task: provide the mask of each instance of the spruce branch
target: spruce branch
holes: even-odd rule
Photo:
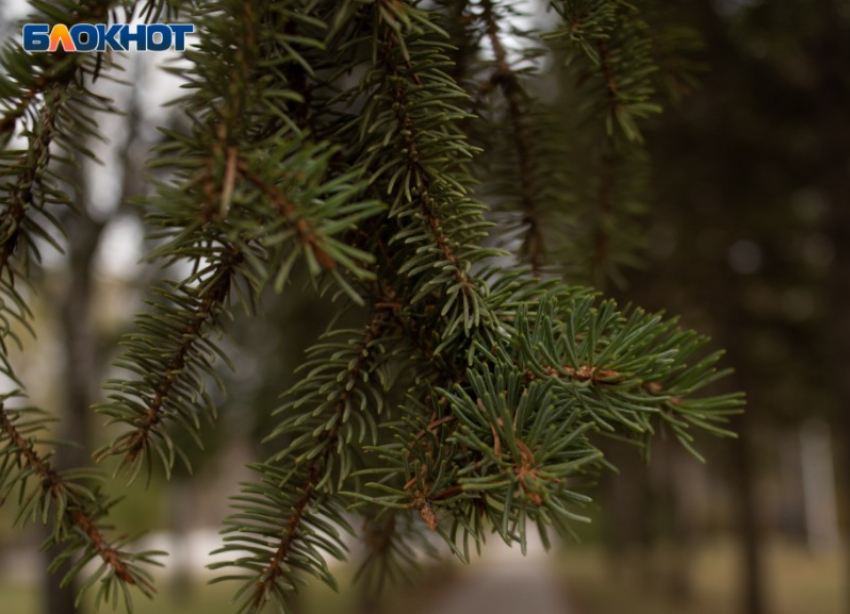
[[[364,327],[332,331],[313,347],[268,439],[278,450],[252,467],[256,476],[235,499],[220,552],[229,555],[222,580],[238,580],[238,611],[258,613],[269,600],[288,612],[290,598],[309,576],[334,584],[327,557],[346,558],[340,531],[350,531],[350,512],[367,517],[364,533],[373,555],[360,575],[379,585],[414,564],[409,548],[434,530],[463,558],[491,532],[523,547],[531,524],[567,531],[587,500],[585,488],[605,463],[593,443],[601,434],[633,440],[645,447],[660,429],[671,430],[689,450],[695,430],[727,435],[723,421],[741,407],[738,395],[705,395],[701,391],[725,373],[716,368],[719,354],[704,355],[705,339],[660,316],[617,306],[556,278],[538,280],[545,259],[556,255],[565,213],[581,219],[583,203],[597,207],[576,244],[599,269],[624,262],[625,226],[614,218],[635,214],[641,120],[655,111],[652,93],[657,77],[647,16],[623,0],[564,0],[555,3],[567,24],[550,36],[579,51],[576,97],[606,119],[568,150],[560,144],[565,116],[578,116],[534,99],[525,63],[546,50],[526,42],[513,63],[505,32],[512,5],[493,1],[423,4],[417,1],[213,0],[189,5],[201,33],[200,44],[186,52],[190,67],[175,71],[186,79],[189,131],[170,131],[154,162],[168,173],[147,203],[155,263],[192,269],[152,289],[156,298],[125,341],[129,349],[117,364],[133,374],[107,383],[111,398],[100,411],[129,428],[100,453],[117,455],[136,472],[158,453],[168,472],[181,451],[170,429],[176,425],[199,439],[202,418],[214,418],[217,404],[206,389],[229,354],[216,340],[237,296],[251,315],[268,287],[283,292],[299,263],[322,295],[328,289],[369,310]],[[46,499],[72,491],[82,505],[92,502],[85,518],[68,513],[66,534],[82,538],[65,552],[100,559],[119,587],[122,573],[147,590],[117,542],[106,542],[95,516],[112,504],[80,493],[65,473],[53,472],[67,489],[47,481]],[[525,220],[525,250],[531,269],[486,262],[503,251],[487,247],[487,207],[472,195],[479,169],[494,208],[509,202]],[[0,224],[15,246],[0,245],[0,279],[12,286],[30,212],[19,165],[0,186],[22,203],[0,214]],[[50,83],[19,82],[3,108],[0,130],[13,130],[19,116],[31,119],[30,143],[36,145],[48,117],[31,109],[54,94]],[[0,475],[19,481],[49,470],[48,455],[29,457],[0,415],[0,443],[10,440]],[[53,121],[54,140],[96,132],[72,105],[62,104]],[[84,77],[96,77],[100,68],[79,59],[81,70],[55,95],[91,99],[76,89]],[[480,127],[492,133],[485,164],[475,161]],[[30,169],[34,204],[47,195],[38,170]],[[168,0],[149,0],[142,9],[149,17],[171,7]],[[24,439],[37,422],[16,423],[9,410],[9,423]],[[447,40],[458,40],[462,62],[452,65]],[[22,503],[23,513],[41,512],[37,497]],[[494,61],[475,56],[489,43]],[[458,83],[480,90],[473,101]],[[471,104],[485,121],[471,119]]]
[[[14,292],[14,273],[11,269],[11,259],[19,249],[19,243],[24,236],[27,229],[26,218],[28,210],[37,204],[35,200],[38,180],[49,158],[49,150],[55,131],[57,107],[61,104],[61,97],[64,92],[59,86],[53,86],[47,93],[47,99],[40,111],[40,115],[26,157],[18,162],[16,172],[16,179],[13,187],[9,191],[6,207],[0,215],[0,275],[7,278],[4,285],[8,292]]]
[[[0,200],[4,204],[0,216],[0,293],[3,299],[0,309],[0,358],[3,374],[18,382],[8,359],[8,338],[21,345],[16,330],[18,325],[31,333],[29,308],[20,290],[32,273],[29,267],[40,260],[39,240],[61,251],[59,236],[63,232],[52,210],[53,206],[71,206],[67,191],[61,186],[62,180],[53,159],[68,162],[55,155],[55,149],[63,149],[70,154],[92,155],[85,146],[92,138],[100,138],[91,116],[92,112],[116,112],[109,100],[91,91],[85,81],[94,75],[95,61],[85,54],[70,54],[75,57],[61,59],[62,54],[40,54],[37,60],[17,46],[9,45],[0,53],[0,62],[4,70],[0,74],[0,105],[7,110],[0,121],[0,138],[5,144],[13,134],[21,117],[27,119],[20,135],[28,141],[25,148],[4,150],[0,167]],[[64,9],[70,10],[69,19],[73,16],[73,7],[65,6],[50,13],[55,19]],[[93,7],[94,15],[100,15],[100,8]]]
[[[198,427],[194,411],[181,400],[180,380],[188,377],[187,363],[198,354],[201,346],[206,343],[204,331],[214,325],[228,298],[236,268],[243,260],[242,252],[234,246],[228,246],[223,249],[222,259],[213,269],[205,283],[195,292],[186,291],[180,302],[183,309],[168,320],[149,317],[142,321],[142,328],[148,330],[148,338],[128,339],[131,349],[120,366],[144,365],[147,369],[144,388],[154,391],[151,397],[139,390],[130,398],[125,393],[112,398],[122,405],[101,409],[102,413],[132,425],[132,430],[122,435],[97,455],[101,458],[108,454],[123,455],[122,463],[131,466],[138,463],[141,454],[149,451],[151,437],[166,438],[162,430],[164,421],[175,420],[194,425],[193,433]],[[159,327],[164,325],[168,330],[167,338],[171,340],[166,353],[160,344],[160,355],[166,357],[154,366],[149,357],[149,351],[160,341]],[[119,391],[132,390],[125,382],[116,381],[111,385]],[[121,409],[131,402],[137,411],[130,417]],[[164,463],[167,469],[174,465],[171,455]],[[168,401],[175,394],[180,396],[173,404]],[[173,444],[166,439],[168,450],[173,450]]]
[[[372,514],[364,513],[363,526],[361,530],[361,541],[366,547],[359,567],[353,581],[361,584],[361,593],[368,596],[370,601],[378,598],[382,593],[387,583],[395,584],[402,580],[410,584],[416,582],[412,574],[421,567],[419,559],[424,555],[435,559],[438,555],[434,546],[428,539],[422,523],[410,512],[398,509],[379,508]]]
[[[615,128],[629,141],[641,143],[643,139],[638,121],[662,110],[654,99],[655,91],[652,75],[658,70],[653,57],[652,41],[648,34],[649,29],[637,6],[624,0],[553,0],[551,4],[564,19],[564,27],[548,34],[543,38],[558,41],[566,40],[572,49],[581,51],[586,63],[584,74],[601,87],[596,102],[596,108],[604,111],[605,123],[609,136],[615,136]]]
[[[211,565],[212,569],[236,567],[243,573],[219,577],[216,581],[237,579],[243,582],[239,612],[257,612],[272,598],[283,609],[298,582],[297,574],[304,572],[314,573],[333,586],[334,581],[316,548],[320,547],[338,558],[344,557],[344,549],[329,521],[347,528],[334,496],[351,471],[351,453],[365,436],[365,424],[373,422],[381,407],[379,398],[368,397],[363,387],[379,364],[387,360],[382,341],[388,332],[389,311],[384,307],[374,307],[368,322],[355,342],[350,336],[353,332],[341,331],[329,335],[328,341],[315,347],[311,353],[316,356],[304,365],[311,370],[305,379],[290,392],[294,400],[281,408],[284,418],[268,439],[289,438],[288,446],[264,462],[252,467],[263,477],[259,483],[243,484],[243,495],[234,499],[235,513],[228,519],[223,546],[217,553],[247,552],[247,556],[229,562]],[[350,338],[347,343],[333,342],[340,334]],[[354,435],[358,423],[360,435]]]
[[[315,228],[307,218],[299,215],[294,205],[287,196],[273,185],[267,182],[258,174],[249,168],[247,164],[239,163],[239,170],[274,204],[285,219],[290,221],[298,236],[300,243],[308,247],[314,259],[324,270],[333,271],[336,267],[336,262],[328,253],[328,248],[323,246],[326,241],[320,228]]]
[[[382,478],[370,485],[379,490],[365,498],[380,505],[418,510],[428,527],[442,532],[440,516],[452,518],[453,528],[445,534],[451,544],[458,529],[464,533],[464,557],[468,556],[467,538],[481,539],[481,520],[488,518],[507,542],[520,540],[527,517],[568,531],[568,523],[582,519],[566,505],[586,503],[587,497],[563,486],[597,470],[601,458],[588,441],[595,432],[647,439],[662,422],[672,429],[685,446],[692,450],[690,427],[730,435],[718,425],[740,409],[739,395],[693,398],[697,390],[725,373],[714,369],[718,354],[690,362],[707,341],[643,311],[619,312],[610,301],[595,306],[593,299],[550,286],[548,298],[531,284],[512,284],[495,291],[504,309],[524,297],[512,315],[498,308],[507,329],[498,337],[477,333],[475,358],[462,379],[444,387],[447,373],[435,376],[436,392],[425,384],[422,398],[412,391],[404,425],[396,427],[398,439],[409,443],[395,450],[381,470],[367,471]],[[539,422],[532,421],[529,432],[522,430],[516,403],[532,412],[541,411]],[[691,408],[680,412],[685,398],[694,399]],[[527,291],[538,295],[536,302],[527,302]],[[515,401],[503,404],[502,391]],[[511,504],[521,492],[523,504]]]
[[[85,147],[90,140],[102,138],[92,117],[93,112],[116,112],[110,101],[92,91],[86,81],[95,81],[104,65],[101,55],[53,53],[32,55],[11,42],[0,54],[0,143],[7,144],[23,119],[27,120],[20,134],[28,140],[27,148],[5,151],[0,168],[0,193],[4,206],[0,219],[0,290],[4,299],[0,313],[4,325],[0,345],[4,374],[17,381],[8,359],[6,337],[10,335],[17,341],[10,319],[28,328],[29,311],[16,286],[16,277],[29,278],[31,261],[41,258],[36,244],[39,239],[62,251],[56,233],[63,233],[49,207],[54,205],[71,206],[66,191],[59,187],[61,179],[51,164],[53,149],[60,148],[71,154],[94,155]],[[75,24],[105,22],[116,2],[95,0],[86,2],[63,1],[56,6],[36,5],[36,13],[29,17],[31,22]],[[142,5],[147,8],[164,1],[148,0]],[[125,8],[131,11],[140,3],[125,3]]]
[[[46,523],[51,516],[54,524],[47,542],[54,545],[64,545],[65,549],[53,563],[51,569],[57,569],[62,561],[73,559],[74,563],[63,579],[64,584],[80,573],[84,565],[94,558],[99,558],[103,564],[99,570],[87,579],[80,591],[80,598],[85,590],[100,580],[101,588],[97,595],[96,604],[122,589],[129,608],[130,604],[126,586],[136,586],[149,598],[156,592],[149,572],[137,564],[159,565],[154,558],[164,553],[157,552],[132,553],[121,550],[120,543],[110,542],[101,527],[101,519],[114,502],[106,500],[98,490],[93,490],[82,482],[100,478],[91,471],[79,469],[60,472],[55,469],[47,456],[42,455],[35,447],[41,443],[36,433],[44,430],[49,419],[33,408],[22,409],[8,409],[0,402],[0,458],[0,500],[5,500],[13,490],[18,489],[20,509],[18,519],[39,519]],[[24,501],[27,485],[31,478],[37,482]]]
[[[473,285],[455,251],[445,234],[442,221],[437,210],[437,203],[431,189],[428,171],[423,165],[417,143],[419,132],[408,113],[409,101],[405,88],[406,83],[422,87],[423,81],[409,61],[405,61],[403,73],[395,61],[398,54],[403,53],[398,35],[392,26],[386,25],[382,31],[383,48],[381,57],[390,87],[392,104],[398,124],[397,132],[403,145],[402,154],[407,157],[406,166],[414,178],[413,182],[418,191],[417,195],[425,219],[433,239],[444,258],[453,267],[454,277],[465,297],[473,290]]]
[[[109,546],[98,528],[85,512],[80,500],[72,491],[48,461],[42,458],[34,448],[32,442],[26,440],[14,425],[7,410],[0,403],[0,426],[12,452],[17,458],[17,462],[23,462],[39,479],[42,488],[54,503],[67,499],[67,504],[63,504],[70,523],[81,529],[105,563],[111,567],[119,579],[131,584],[136,583],[128,573],[126,563],[120,559],[115,550]]]
[[[491,225],[482,218],[482,206],[469,198],[466,183],[472,180],[465,167],[473,153],[455,124],[467,115],[452,101],[466,96],[441,70],[449,63],[443,54],[443,33],[433,23],[433,14],[405,3],[378,2],[352,19],[351,32],[371,33],[370,61],[358,91],[365,107],[361,113],[351,117],[341,133],[359,144],[352,154],[355,166],[368,180],[376,197],[388,198],[391,204],[389,217],[397,231],[386,242],[392,247],[417,248],[415,256],[399,264],[398,273],[411,279],[410,294],[403,294],[412,305],[427,300],[442,286],[446,291],[436,308],[452,324],[446,328],[445,343],[453,335],[463,336],[489,318],[486,305],[486,288],[480,287],[469,271],[474,264],[498,252],[480,245],[483,228]],[[434,112],[439,112],[442,122],[434,123]],[[370,38],[353,39],[369,43]]]
[[[19,95],[19,99],[10,110],[7,111],[0,119],[0,142],[5,142],[14,132],[18,119],[24,115],[28,109],[30,104],[33,100],[48,83],[47,79],[41,78],[36,81],[34,86],[27,89]]]
[[[458,76],[470,95],[469,110],[478,117],[460,122],[468,140],[483,152],[473,160],[472,168],[481,185],[474,190],[491,208],[491,218],[498,221],[497,230],[500,244],[519,252],[518,256],[531,264],[531,274],[554,273],[558,268],[586,270],[586,253],[570,235],[578,236],[577,211],[581,204],[578,187],[582,178],[576,171],[576,141],[571,124],[572,112],[561,103],[547,103],[534,93],[534,81],[541,76],[542,59],[553,52],[541,42],[537,31],[517,27],[514,19],[523,15],[512,2],[479,2],[470,4],[464,18],[470,22],[470,37],[492,50],[492,58],[483,56],[465,63],[466,74]],[[508,43],[506,31],[509,27],[512,40]]]
[[[0,144],[13,134],[20,120],[30,114],[39,114],[41,110],[32,111],[33,105],[46,98],[50,89],[74,89],[81,73],[97,78],[103,65],[100,56],[93,58],[87,54],[63,54],[57,53],[33,55],[19,47],[11,44],[0,53],[0,63],[4,70],[0,72]],[[64,0],[48,4],[33,3],[36,12],[28,17],[27,22],[32,23],[64,24],[70,27],[76,24],[86,23],[97,24],[106,22],[110,15],[115,13],[115,5],[122,5],[127,15],[137,14],[148,23],[157,21],[165,8],[168,17],[177,17],[180,5],[189,4],[182,0],[87,0],[79,1]]]
[[[470,66],[476,62],[476,58],[481,50],[483,37],[476,26],[476,18],[470,14],[471,0],[436,0],[435,4],[440,8],[445,17],[441,22],[441,26],[448,34],[448,39],[453,51],[451,55],[454,64],[449,70],[449,74],[453,81],[459,85],[464,86],[470,72]]]
[[[119,454],[135,476],[152,449],[158,453],[168,474],[178,454],[187,460],[166,429],[170,422],[180,424],[199,444],[200,416],[215,420],[215,402],[203,391],[206,378],[218,380],[213,362],[227,356],[209,336],[221,332],[220,315],[229,313],[230,292],[238,293],[250,314],[268,283],[281,292],[300,255],[314,277],[327,272],[354,301],[361,300],[345,277],[368,278],[369,254],[348,245],[343,237],[358,221],[371,217],[384,208],[380,202],[358,200],[361,189],[351,171],[329,179],[328,166],[336,151],[325,142],[313,143],[290,122],[270,135],[265,117],[273,106],[275,118],[286,113],[280,102],[299,99],[286,80],[277,84],[258,68],[277,55],[276,45],[288,44],[269,29],[298,18],[293,7],[280,6],[276,9],[232,0],[221,0],[215,5],[242,26],[234,28],[211,16],[201,22],[208,26],[198,50],[192,52],[193,65],[184,73],[197,90],[184,99],[192,109],[198,108],[190,134],[170,133],[157,165],[175,167],[175,179],[160,185],[149,220],[162,230],[151,236],[161,242],[148,257],[152,260],[191,264],[194,270],[188,278],[161,291],[164,300],[137,320],[141,332],[125,338],[129,351],[119,365],[141,376],[137,381],[114,380],[108,386],[115,392],[99,411],[131,428],[98,454]],[[292,54],[280,62],[284,69],[299,62]]]
[[[529,259],[534,275],[540,276],[545,259],[546,251],[538,205],[535,197],[536,193],[532,154],[526,122],[526,94],[517,73],[511,66],[508,60],[507,52],[501,38],[499,20],[491,0],[481,0],[481,17],[494,54],[494,68],[489,83],[497,87],[503,92],[512,129],[518,164],[518,172],[520,184],[521,204],[524,214],[524,223],[527,227],[523,250]]]
[[[63,54],[45,54],[38,62],[38,70],[19,70],[24,66],[29,67],[33,60],[31,55],[21,48],[10,46],[3,50],[0,62],[8,75],[13,75],[14,81],[9,79],[6,74],[0,73],[0,91],[9,90],[14,94],[0,99],[5,110],[0,116],[0,142],[15,131],[18,121],[30,111],[32,105],[54,88],[66,89],[76,76],[77,71],[86,71],[91,62],[90,58],[73,54],[69,57]],[[30,16],[29,21],[37,23],[64,23],[71,26],[77,23],[101,23],[107,18],[110,7],[119,2],[113,1],[96,1],[92,2],[66,2],[64,7],[37,8],[37,13]]]

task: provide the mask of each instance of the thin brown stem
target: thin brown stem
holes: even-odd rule
[[[272,586],[283,572],[283,565],[298,538],[300,526],[309,506],[320,494],[317,489],[334,448],[337,442],[340,420],[336,420],[333,427],[324,433],[321,453],[314,457],[306,469],[304,481],[302,485],[302,493],[293,507],[284,531],[282,532],[277,549],[259,575],[262,579],[257,582],[254,595],[254,604],[256,608],[262,603],[267,587]],[[384,331],[389,314],[387,308],[374,309],[363,339],[357,361],[353,365],[340,385],[340,393],[333,410],[338,414],[344,413],[352,391],[348,389],[350,383],[360,381],[362,372],[374,355],[369,351],[370,346]]]
[[[523,99],[524,93],[517,74],[508,61],[507,52],[500,36],[498,20],[491,0],[481,0],[482,12],[481,17],[494,54],[495,69],[489,83],[497,85],[502,92],[506,102],[513,133],[513,138],[518,160],[521,202],[525,215],[524,222],[528,225],[523,249],[529,258],[534,275],[540,275],[545,257],[545,245],[539,211],[536,204],[532,155],[526,122]]]
[[[606,268],[609,259],[611,238],[608,226],[613,215],[614,203],[614,169],[615,159],[613,153],[607,153],[603,156],[597,197],[598,207],[597,223],[594,235],[592,270],[591,275],[592,281],[597,289],[604,289],[606,282]],[[606,40],[597,40],[595,44],[598,52],[599,62],[609,108],[609,113],[613,118],[620,108],[619,85],[610,63],[608,45]]]
[[[22,167],[7,207],[0,216],[0,232],[3,237],[0,249],[0,274],[9,269],[11,257],[18,249],[28,209],[33,204],[35,196],[34,188],[41,170],[45,167],[49,159],[49,149],[55,133],[55,125],[61,93],[59,86],[54,85],[47,93],[47,98],[40,112],[39,130],[36,137],[31,142],[25,159],[19,163]]]
[[[0,432],[8,438],[20,460],[39,477],[42,490],[56,502],[65,501],[63,522],[80,529],[102,560],[111,568],[118,579],[129,584],[137,584],[136,580],[130,572],[129,565],[121,559],[119,552],[108,542],[95,522],[87,511],[85,501],[70,488],[62,477],[48,461],[38,454],[31,441],[26,440],[15,426],[12,418],[0,402]],[[143,581],[147,589],[154,591],[153,586]]]
[[[605,83],[606,95],[608,99],[611,114],[615,114],[620,105],[619,98],[619,86],[609,61],[608,52],[608,46],[606,40],[599,40],[596,44],[600,65]]]
[[[446,236],[439,213],[439,204],[433,194],[427,172],[421,161],[420,153],[416,142],[419,129],[414,124],[408,112],[409,103],[405,89],[405,81],[412,81],[414,85],[421,86],[422,80],[408,61],[404,75],[393,60],[393,54],[398,51],[399,43],[395,34],[389,26],[385,26],[382,59],[388,78],[390,93],[399,127],[397,131],[412,176],[416,177],[416,186],[420,204],[430,232],[438,248],[447,262],[453,265],[456,280],[461,283],[461,290],[465,295],[473,289],[474,284],[464,270],[463,265]]]
[[[180,372],[184,369],[189,354],[195,346],[203,328],[214,320],[230,292],[234,268],[243,258],[242,253],[232,246],[214,275],[217,279],[208,290],[189,318],[189,322],[182,331],[181,336],[183,340],[163,371],[155,388],[154,395],[147,407],[136,422],[134,430],[118,439],[108,452],[114,454],[125,454],[125,462],[132,462],[147,447],[152,433],[163,418],[163,410]]]
[[[273,185],[267,182],[255,172],[251,170],[247,164],[240,162],[238,168],[278,209],[283,216],[291,221],[302,243],[308,246],[321,266],[327,270],[334,270],[337,264],[321,245],[322,241],[319,235],[307,219],[298,216],[296,209],[285,193],[279,190]]]

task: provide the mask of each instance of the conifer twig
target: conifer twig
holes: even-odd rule
[[[274,185],[267,182],[244,163],[239,163],[239,170],[277,207],[280,212],[292,225],[296,231],[302,243],[308,245],[319,264],[328,271],[336,268],[336,263],[328,254],[321,244],[322,242],[315,229],[306,218],[298,216],[295,207],[286,194],[277,189]]]
[[[390,87],[392,100],[399,126],[397,132],[401,138],[408,166],[415,176],[419,191],[418,196],[422,211],[433,239],[446,260],[454,266],[454,274],[464,296],[474,291],[474,285],[446,236],[439,213],[439,204],[431,191],[427,170],[421,163],[416,138],[419,130],[413,123],[407,111],[408,103],[403,84],[407,80],[412,81],[414,85],[421,86],[422,81],[408,60],[406,74],[401,74],[392,58],[393,53],[401,53],[398,40],[390,25],[383,25],[383,45],[382,63],[391,83]]]
[[[33,101],[41,94],[46,92],[52,87],[66,88],[72,81],[73,72],[77,70],[81,64],[77,63],[59,73],[55,73],[49,70],[44,70],[41,75],[33,80],[30,86],[26,88],[15,106],[0,116],[0,139],[4,134],[13,132],[19,119],[25,115]],[[68,15],[68,19],[62,20],[66,25],[71,26],[78,23],[97,23],[106,18],[111,5],[116,4],[116,0],[103,0],[91,2],[81,2],[79,7]],[[63,55],[56,54],[55,59],[57,63],[64,59]]]
[[[33,472],[40,478],[40,489],[56,503],[57,509],[62,509],[64,514],[62,521],[66,526],[75,526],[85,535],[88,541],[106,565],[110,567],[118,579],[128,584],[137,584],[137,578],[149,592],[155,592],[154,587],[146,580],[130,573],[130,564],[122,559],[120,554],[106,539],[95,521],[91,518],[84,500],[80,498],[48,461],[42,457],[17,429],[4,406],[0,402],[0,430],[14,450],[14,454]],[[59,504],[64,501],[64,505]]]
[[[203,329],[214,321],[221,306],[226,300],[229,294],[235,267],[241,262],[243,257],[238,248],[230,246],[225,257],[214,274],[215,281],[207,290],[205,295],[191,314],[181,336],[182,340],[159,376],[158,383],[153,387],[154,395],[144,411],[133,420],[134,429],[118,438],[110,447],[105,450],[104,454],[124,454],[124,462],[129,463],[135,461],[139,454],[148,447],[151,434],[163,420],[164,407],[179,375],[185,367],[188,356],[199,339]]]
[[[524,248],[529,258],[533,273],[538,276],[541,274],[546,252],[540,217],[535,197],[534,176],[531,151],[522,100],[524,93],[517,74],[508,61],[507,52],[501,39],[498,20],[491,0],[481,0],[482,12],[481,17],[494,54],[494,70],[490,80],[491,84],[501,89],[508,107],[508,114],[512,128],[512,133],[518,161],[521,202],[525,215],[524,221],[527,226]]]
[[[9,269],[12,256],[18,248],[19,241],[23,234],[27,212],[33,203],[34,195],[34,186],[39,175],[49,160],[49,150],[55,131],[55,124],[62,91],[58,85],[53,85],[46,95],[47,99],[40,110],[37,135],[30,145],[26,159],[18,163],[21,167],[9,201],[0,218],[0,274]]]
[[[320,495],[317,488],[325,473],[332,451],[337,443],[342,414],[346,411],[347,404],[351,395],[351,386],[360,379],[361,373],[373,356],[369,349],[371,345],[384,331],[389,313],[386,308],[373,308],[373,312],[366,329],[357,359],[339,383],[339,394],[334,404],[333,410],[337,417],[333,422],[333,426],[322,433],[321,452],[312,458],[305,470],[303,480],[297,489],[301,492],[292,509],[279,540],[277,548],[268,561],[257,574],[259,578],[254,591],[253,604],[255,608],[259,608],[268,588],[274,585],[283,572],[283,566],[294,543],[298,538],[298,532],[308,508]]]

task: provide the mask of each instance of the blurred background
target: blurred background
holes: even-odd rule
[[[576,541],[557,544],[549,554],[534,546],[526,559],[494,542],[470,567],[426,561],[414,584],[392,587],[380,603],[349,585],[357,565],[339,568],[340,594],[311,584],[299,605],[303,612],[344,612],[589,614],[630,613],[850,614],[850,269],[850,2],[843,0],[669,0],[671,13],[701,34],[699,85],[666,111],[646,135],[653,158],[652,207],[645,220],[645,261],[614,294],[650,309],[680,314],[684,323],[712,336],[735,370],[732,385],[748,394],[748,412],[733,422],[739,439],[697,441],[708,462],[703,465],[673,442],[658,439],[647,465],[631,450],[613,446],[605,451],[621,471],[600,481],[588,526],[576,526]],[[60,211],[68,230],[66,255],[45,251],[45,269],[34,301],[38,336],[16,358],[35,404],[62,409],[60,437],[83,442],[83,449],[64,452],[62,463],[87,463],[88,452],[110,437],[89,406],[98,401],[121,335],[130,330],[154,271],[139,262],[144,250],[144,228],[133,198],[145,195],[143,162],[159,137],[156,124],[179,128],[182,118],[163,104],[179,91],[146,54],[127,54],[125,84],[104,82],[103,89],[127,115],[98,118],[110,142],[89,145],[104,163],[85,162],[69,180],[77,185],[79,215]],[[139,612],[226,613],[231,586],[206,587],[208,553],[220,545],[217,531],[248,461],[266,455],[258,442],[269,426],[268,412],[309,342],[323,331],[333,312],[307,289],[286,301],[270,298],[262,318],[237,321],[232,328],[237,374],[227,373],[229,396],[221,399],[222,429],[208,430],[207,453],[194,459],[195,473],[133,486],[115,512],[115,524],[128,530],[153,530],[145,539],[172,552],[160,600],[139,604]],[[4,614],[65,614],[68,598],[41,574],[47,563],[37,551],[38,530],[14,530],[11,509],[0,505],[0,611]],[[14,21],[26,14],[24,2],[0,0],[0,39],[14,35]],[[552,17],[528,4],[542,26]]]

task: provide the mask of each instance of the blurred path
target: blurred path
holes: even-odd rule
[[[554,556],[548,556],[540,550],[530,548],[528,556],[523,558],[518,551],[506,548],[489,546],[486,551],[483,559],[462,572],[453,583],[431,601],[422,614],[574,614],[574,610],[568,606],[565,587],[554,571]]]

